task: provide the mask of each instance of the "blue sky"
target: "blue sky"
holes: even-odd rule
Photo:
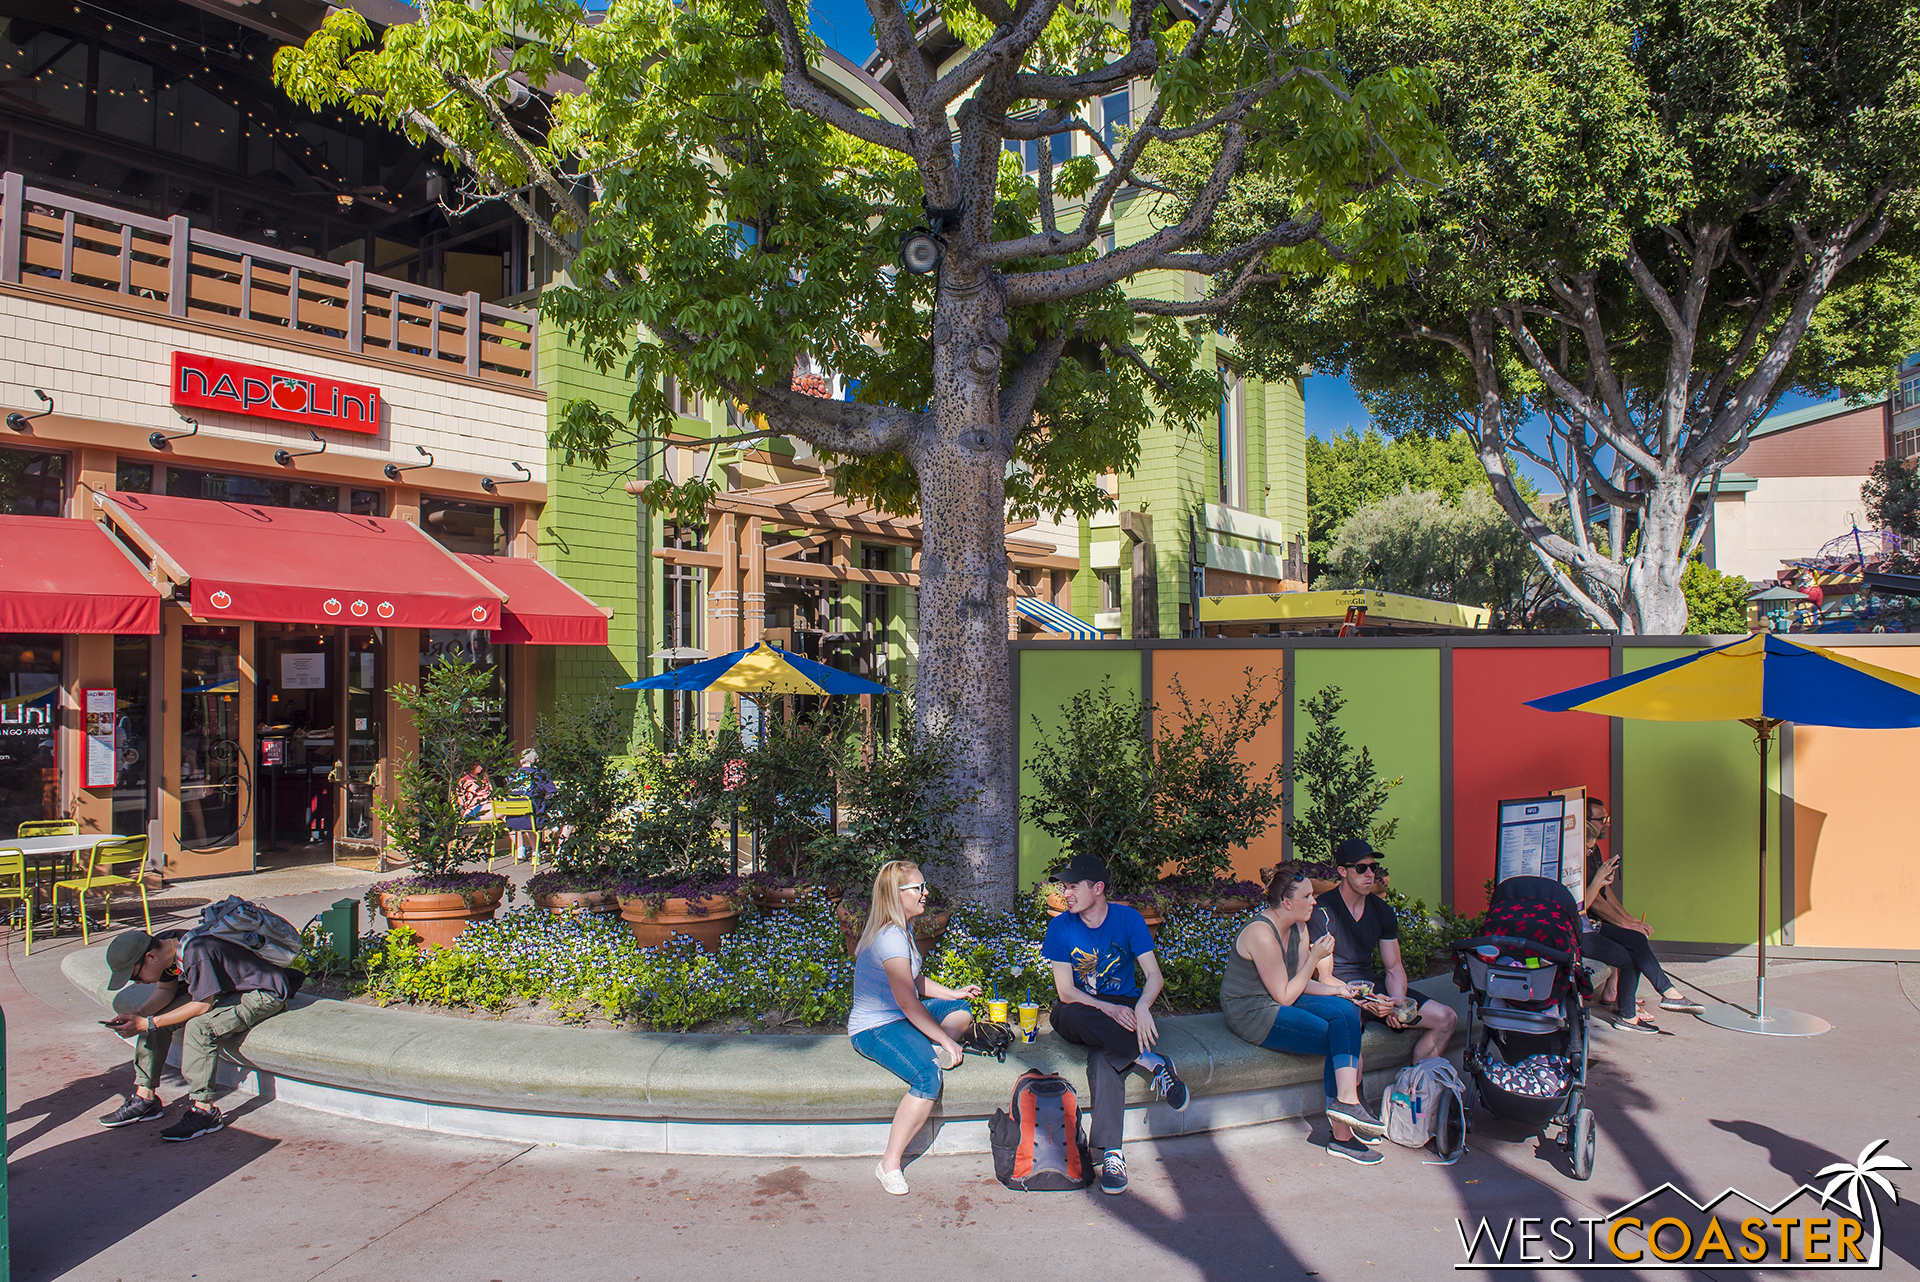
[[[809,7],[812,29],[825,43],[857,64],[863,64],[876,48],[871,33],[871,15],[864,0],[816,0]]]

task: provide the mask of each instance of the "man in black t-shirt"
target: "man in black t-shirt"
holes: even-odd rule
[[[105,1023],[122,1037],[138,1037],[134,1055],[135,1088],[120,1108],[98,1119],[103,1126],[116,1127],[159,1118],[165,1109],[156,1092],[175,1029],[184,1026],[180,1069],[189,1086],[189,1105],[179,1120],[161,1133],[164,1140],[183,1141],[220,1129],[224,1124],[220,1110],[212,1104],[219,1046],[285,1009],[305,977],[299,971],[273,966],[248,949],[232,941],[175,930],[153,935],[130,929],[115,937],[108,946],[109,990],[118,990],[130,982],[154,984],[154,994],[142,1005]]]
[[[1339,986],[1374,982],[1373,960],[1376,950],[1386,971],[1382,985],[1390,998],[1405,998],[1409,988],[1399,945],[1397,917],[1390,906],[1373,891],[1375,877],[1386,870],[1371,845],[1361,838],[1349,838],[1338,845],[1334,858],[1341,883],[1318,897],[1309,932],[1316,937],[1331,933],[1335,941],[1334,952],[1321,963],[1321,982]],[[1413,1053],[1414,1061],[1444,1054],[1458,1021],[1452,1007],[1430,999],[1420,1004],[1414,1017],[1406,1022],[1387,1012],[1385,1002],[1362,1007],[1364,1013],[1397,1029],[1414,1026],[1424,1029]]]

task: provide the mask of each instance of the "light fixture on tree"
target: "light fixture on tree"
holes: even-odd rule
[[[30,425],[33,420],[52,414],[54,410],[54,403],[51,397],[41,389],[35,388],[34,393],[37,399],[45,405],[45,409],[29,415],[17,411],[8,413],[5,420],[7,426],[16,432],[25,433],[30,431]]]
[[[910,230],[902,239],[900,245],[900,260],[904,269],[913,274],[925,274],[937,270],[943,260],[946,248],[945,233],[958,225],[964,212],[964,204],[948,208],[936,208],[928,205],[923,196],[922,204],[928,220],[927,225]]]
[[[168,442],[179,439],[183,439],[197,435],[201,428],[196,419],[182,415],[182,420],[191,425],[189,431],[170,434],[160,431],[151,432],[148,437],[149,446],[158,452],[169,449]]]
[[[516,484],[531,483],[533,479],[531,471],[523,465],[517,462],[511,462],[510,466],[516,471],[525,474],[517,478],[498,480],[489,476],[483,476],[481,483],[482,489],[489,493],[497,493],[497,486]]]
[[[390,462],[384,465],[383,474],[389,481],[399,481],[404,472],[433,466],[434,460],[432,455],[422,446],[416,445],[416,450],[419,455],[425,458],[426,462],[422,464],[402,465]]]
[[[317,433],[309,429],[309,436],[320,448],[296,453],[283,448],[276,450],[273,456],[275,462],[282,466],[291,466],[294,460],[299,458],[324,454],[327,448],[327,442],[318,437]]]

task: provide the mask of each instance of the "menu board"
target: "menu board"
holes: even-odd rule
[[[1584,902],[1585,886],[1586,818],[1586,787],[1579,787],[1555,790],[1554,795],[1564,799],[1565,811],[1562,827],[1562,851],[1560,879],[1573,895],[1576,904]]]
[[[1566,805],[1562,796],[1540,797],[1498,802],[1499,826],[1496,881],[1502,882],[1514,876],[1541,876],[1560,881],[1563,861],[1563,827]]]
[[[326,653],[282,652],[281,657],[281,688],[285,690],[312,689],[324,689],[326,685]]]
[[[116,727],[116,690],[112,688],[88,688],[81,691],[85,730],[85,788],[112,787],[116,781],[118,759],[115,733]]]

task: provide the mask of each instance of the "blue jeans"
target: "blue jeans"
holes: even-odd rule
[[[935,1057],[932,1040],[905,1017],[853,1035],[850,1040],[854,1051],[906,1081],[911,1096],[930,1100],[938,1098],[942,1084],[942,1072]],[[937,1024],[956,1011],[970,1011],[970,1003],[962,999],[929,999],[923,1005]]]
[[[1268,1049],[1304,1054],[1316,1054],[1325,1056],[1324,1085],[1326,1099],[1337,1098],[1335,1070],[1342,1068],[1358,1068],[1363,1020],[1359,1008],[1347,999],[1324,994],[1302,994],[1292,1005],[1279,1007],[1272,1029],[1261,1044]]]

